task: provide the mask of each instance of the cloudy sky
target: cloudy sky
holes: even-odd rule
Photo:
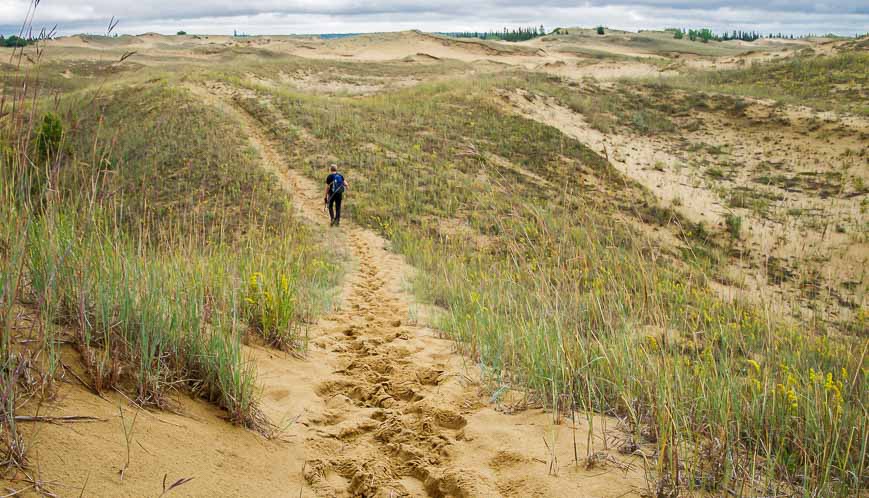
[[[543,24],[548,29],[560,26],[604,26],[630,30],[676,27],[708,27],[718,30],[740,29],[801,34],[831,32],[846,35],[869,32],[869,0],[732,0],[617,0],[613,1],[525,0],[434,0],[427,2],[403,0],[40,0],[33,27],[57,25],[60,34],[87,33],[104,33],[111,16],[121,19],[116,32],[133,34],[149,32],[173,33],[182,29],[192,33],[228,34],[236,30],[251,34],[338,33],[406,30],[443,31],[484,30]],[[31,0],[0,0],[0,33],[17,33]]]

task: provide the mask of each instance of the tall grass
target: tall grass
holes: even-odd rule
[[[88,387],[98,394],[114,390],[129,394],[139,405],[169,407],[176,391],[192,392],[226,409],[232,421],[255,430],[268,430],[270,424],[257,409],[256,370],[244,352],[244,344],[260,335],[269,345],[304,352],[306,323],[328,301],[338,273],[331,257],[296,218],[273,178],[259,169],[256,158],[230,118],[157,78],[120,89],[109,84],[75,97],[41,98],[38,73],[15,75],[20,85],[4,85],[0,105],[0,167],[0,325],[2,329],[2,382],[0,396],[6,463],[26,466],[25,440],[16,431],[15,412],[25,400],[49,398],[56,388],[52,381],[64,367],[60,361],[62,345],[69,342],[79,352]],[[251,277],[261,279],[260,295],[250,295]],[[41,378],[40,393],[22,379]],[[34,317],[30,328],[21,324],[21,313]],[[269,304],[256,308],[258,298]]]
[[[347,205],[355,218],[383,232],[403,254],[424,270],[417,284],[421,295],[448,310],[441,325],[499,383],[528,387],[556,408],[565,399],[581,408],[620,416],[631,426],[637,443],[652,445],[659,494],[686,490],[741,494],[798,493],[819,496],[859,494],[866,486],[865,466],[867,445],[866,342],[853,337],[829,338],[812,329],[789,326],[750,304],[723,301],[715,295],[702,268],[669,259],[622,219],[643,220],[658,209],[642,190],[616,173],[601,157],[556,130],[500,111],[492,97],[495,88],[517,85],[516,81],[482,79],[425,85],[392,94],[360,99],[321,98],[249,84],[265,98],[240,99],[240,104],[265,123],[287,122],[287,127],[273,130],[296,161],[314,176],[334,157],[339,159],[356,185]],[[491,159],[494,155],[513,163],[512,168]],[[698,240],[686,233],[686,244]]]
[[[47,213],[33,224],[27,242],[29,257],[27,262],[28,288],[34,301],[39,300],[45,321],[71,327],[96,391],[110,390],[128,381],[134,386],[137,403],[164,407],[169,393],[179,380],[189,379],[190,387],[227,409],[237,422],[253,425],[254,372],[243,356],[241,344],[249,327],[260,323],[248,314],[245,302],[247,277],[256,274],[283,275],[282,297],[297,307],[269,309],[268,314],[275,322],[268,339],[276,345],[302,349],[300,330],[307,318],[304,311],[317,303],[302,290],[315,288],[319,279],[329,279],[306,251],[304,237],[255,239],[228,245],[204,246],[197,241],[158,249],[142,247],[119,231],[104,232],[66,213]]]

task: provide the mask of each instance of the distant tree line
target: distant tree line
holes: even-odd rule
[[[731,34],[726,32],[719,38],[723,41],[734,40],[749,41],[749,42],[758,40],[762,37],[761,34],[755,31],[747,32],[749,31],[733,30]]]
[[[705,43],[711,41],[719,41],[738,40],[752,42],[761,38],[776,39],[802,39],[818,37],[818,35],[812,34],[799,35],[778,33],[769,33],[765,36],[756,31],[749,31],[735,30],[718,34],[707,28],[683,30],[679,28],[671,28],[666,30],[673,33],[675,39],[681,39],[687,38],[692,41],[700,41]],[[827,33],[826,37],[837,37],[837,35]],[[858,34],[856,38],[861,37]]]
[[[478,32],[462,32],[450,33],[450,36],[461,38],[475,38],[487,40],[493,40],[513,42],[524,41],[545,35],[546,33],[543,24],[538,27],[531,27],[509,30],[505,27],[502,31]]]
[[[35,42],[37,40],[31,39],[27,39],[14,35],[10,36],[6,38],[2,35],[0,35],[0,47],[23,47]]]
[[[793,34],[788,35],[781,33],[774,34],[770,33],[767,38],[786,39],[793,39],[795,38]]]
[[[667,30],[673,32],[675,39],[680,39],[687,38],[692,41],[700,41],[706,43],[710,41],[719,41],[738,40],[750,42],[755,41],[763,36],[755,31],[749,31],[735,30],[721,34],[716,33],[707,28],[683,30],[679,28]]]

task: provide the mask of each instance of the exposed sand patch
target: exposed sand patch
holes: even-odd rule
[[[601,80],[612,80],[626,78],[640,78],[671,74],[672,72],[652,64],[634,61],[625,61],[621,62],[611,61],[600,61],[588,58],[584,59],[566,55],[564,60],[553,63],[547,63],[537,67],[537,69],[548,73],[579,80],[587,77],[591,77]]]
[[[44,487],[60,496],[138,497],[160,495],[164,476],[169,484],[181,478],[194,477],[193,481],[179,488],[176,493],[181,496],[297,496],[301,487],[304,458],[297,442],[270,441],[255,433],[233,426],[224,420],[224,413],[205,402],[180,397],[176,400],[180,414],[138,412],[121,395],[106,395],[103,400],[76,384],[62,384],[56,401],[42,405],[38,415],[89,415],[105,421],[75,424],[22,424],[26,437],[33,445],[30,452],[33,474],[46,481]],[[126,447],[119,409],[123,411],[128,428],[133,421],[130,463],[121,481],[119,471],[126,463]],[[24,486],[12,483],[17,490]]]
[[[363,76],[337,73],[297,72],[292,74],[280,72],[276,81],[257,78],[258,82],[264,82],[271,86],[287,85],[305,92],[333,95],[352,95],[356,96],[369,95],[397,89],[410,87],[419,84],[420,80],[415,78]]]

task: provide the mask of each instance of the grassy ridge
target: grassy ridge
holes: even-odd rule
[[[239,102],[271,128],[297,163],[316,177],[333,158],[344,164],[355,186],[348,206],[357,220],[379,229],[414,263],[427,271],[418,283],[421,293],[450,311],[442,324],[501,384],[528,385],[554,405],[567,404],[624,416],[634,428],[636,441],[656,445],[659,489],[799,489],[812,493],[848,495],[866,485],[864,472],[867,444],[865,345],[854,339],[832,340],[809,331],[789,329],[751,306],[718,300],[701,271],[671,268],[643,238],[619,221],[625,215],[642,215],[643,193],[625,181],[589,149],[548,127],[501,112],[491,96],[496,86],[511,87],[517,82],[489,80],[435,84],[363,99],[327,99],[251,85],[260,95]]]
[[[118,222],[134,233],[146,233],[150,238],[198,232],[202,238],[231,240],[244,235],[245,231],[258,225],[274,231],[286,224],[287,208],[283,195],[273,179],[257,167],[257,158],[244,137],[237,134],[237,126],[225,116],[199,103],[175,82],[162,78],[153,78],[150,82],[123,86],[106,94],[87,93],[71,99],[70,119],[76,127],[72,148],[87,154],[95,143],[104,144],[90,162],[99,161],[104,169],[107,186],[115,193],[120,209]]]
[[[756,63],[744,68],[727,70],[699,71],[660,80],[665,84],[687,89],[727,93],[736,95],[775,99],[787,103],[809,105],[822,109],[840,110],[862,115],[869,115],[869,97],[866,90],[869,85],[869,54],[864,51],[847,51],[831,56],[802,55],[775,62]]]
[[[719,56],[738,55],[751,49],[725,42],[702,43],[685,39],[679,40],[674,38],[673,33],[668,31],[641,31],[637,33],[608,31],[606,36],[602,37],[593,30],[570,29],[568,35],[561,34],[544,38],[563,42],[567,51],[577,50],[581,53],[586,50],[582,45],[594,44],[599,46],[611,45],[629,48],[639,53],[658,55],[665,54],[693,54],[703,56]],[[613,50],[608,54],[618,58],[617,50]],[[577,45],[571,46],[571,42]]]
[[[111,88],[61,101],[58,111],[65,134],[56,136],[45,151],[40,127],[43,104],[22,100],[0,127],[0,272],[4,377],[4,427],[13,443],[17,385],[29,369],[38,369],[44,392],[52,393],[54,375],[59,372],[59,343],[69,340],[80,353],[90,385],[96,393],[116,389],[130,393],[139,404],[168,407],[173,392],[181,388],[211,400],[225,408],[235,422],[265,431],[269,423],[257,412],[255,373],[241,346],[251,332],[277,348],[304,350],[306,321],[327,302],[337,274],[334,263],[292,213],[285,195],[279,191],[273,178],[258,169],[258,158],[250,151],[230,117],[204,105],[167,82],[157,79],[121,89]],[[14,347],[16,308],[20,303],[34,312],[36,341],[24,351]],[[7,453],[22,445],[10,444]],[[34,105],[40,112],[27,112]]]

